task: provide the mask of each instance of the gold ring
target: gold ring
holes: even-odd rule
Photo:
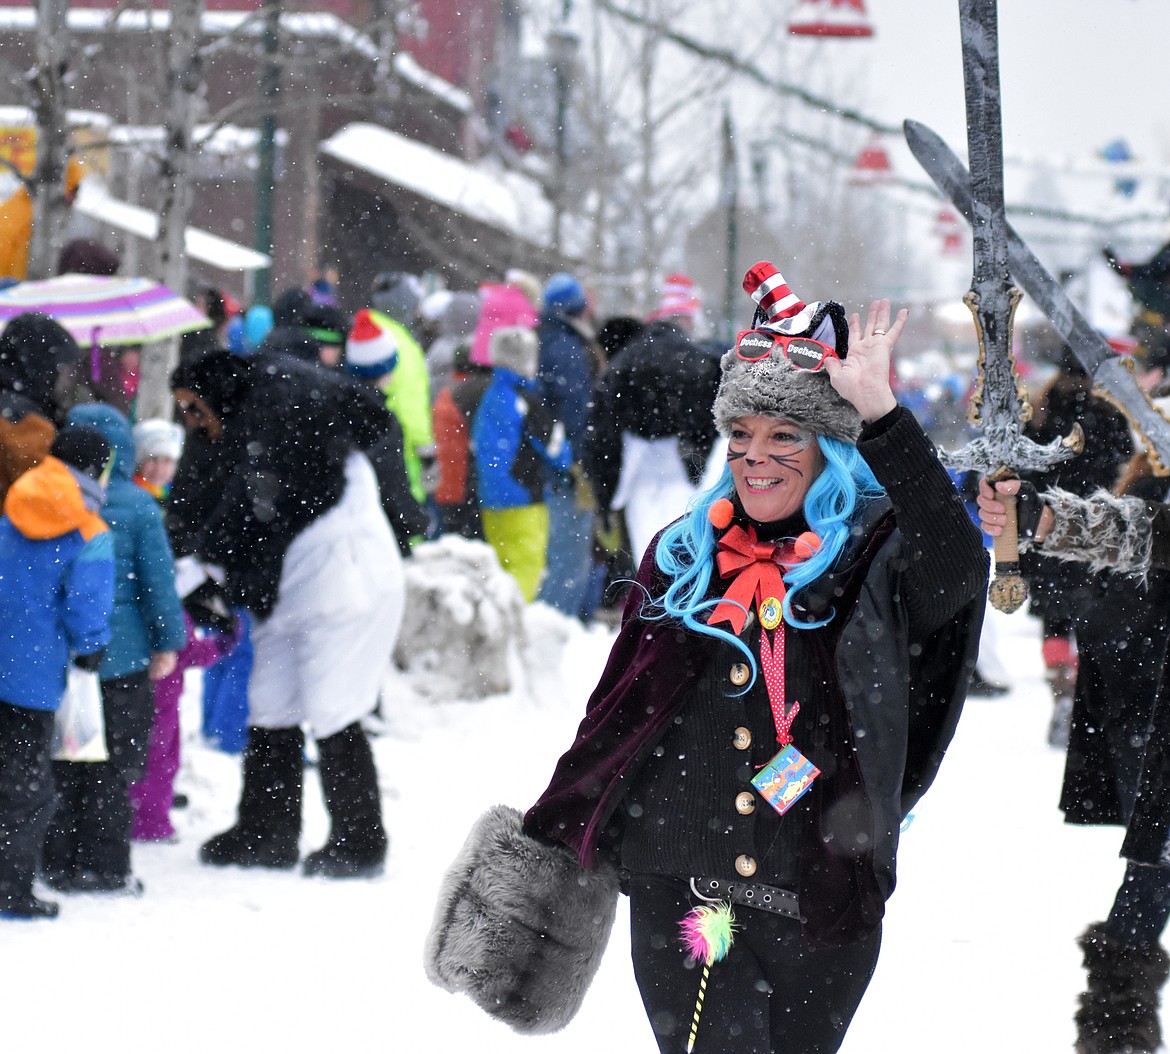
[[[882,329],[875,329],[873,332],[873,336],[885,335],[886,330]]]

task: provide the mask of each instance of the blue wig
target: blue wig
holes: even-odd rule
[[[850,538],[852,521],[859,506],[884,495],[883,489],[854,445],[819,435],[816,439],[825,464],[806,494],[802,510],[810,529],[822,540],[814,556],[798,564],[782,576],[788,588],[783,601],[784,620],[795,628],[813,628],[827,624],[834,616],[833,611],[820,621],[801,622],[794,617],[791,607],[794,595],[833,567]],[[735,491],[729,466],[725,467],[718,481],[695,497],[686,514],[663,532],[655,551],[656,564],[669,578],[671,583],[655,604],[662,609],[657,618],[673,617],[695,632],[725,640],[743,652],[752,669],[753,683],[757,672],[756,661],[749,648],[734,634],[706,623],[698,617],[717,606],[722,598],[705,599],[715,565],[715,531],[708,516],[711,505],[720,498],[730,498]]]

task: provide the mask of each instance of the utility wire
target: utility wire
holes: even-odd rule
[[[902,127],[879,120],[851,107],[844,107],[832,100],[770,75],[732,50],[711,46],[672,28],[666,23],[625,10],[611,0],[595,0],[598,7],[617,18],[650,31],[706,61],[715,62],[742,74],[775,93],[794,98],[817,110],[880,135],[887,135],[902,139]],[[1165,222],[1170,216],[1170,212],[1136,214],[1108,219],[1044,206],[1014,205],[1006,209],[1010,213],[1107,228],[1146,222]],[[856,159],[824,140],[781,128],[781,133],[791,140],[812,148],[843,165],[853,165]],[[896,184],[917,192],[932,193],[941,200],[945,200],[933,185],[892,175],[883,178],[884,185]]]

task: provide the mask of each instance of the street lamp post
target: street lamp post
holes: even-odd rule
[[[279,87],[279,67],[277,62],[281,8],[281,0],[264,0],[263,65],[261,83],[263,106],[257,149],[256,202],[254,248],[271,258],[273,247],[272,224],[273,202],[275,187],[275,146],[277,122],[276,109]],[[271,264],[255,272],[252,294],[253,303],[267,306],[271,300]]]
[[[571,0],[563,0],[561,23],[549,34],[549,53],[554,76],[556,110],[555,115],[555,170],[553,247],[556,254],[560,256],[563,246],[563,226],[566,191],[567,151],[566,126],[571,79],[580,40],[568,28],[567,23],[571,10]]]

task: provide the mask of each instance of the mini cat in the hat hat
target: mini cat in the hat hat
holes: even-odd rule
[[[847,357],[855,344],[864,339],[867,343],[876,335],[895,341],[906,319],[904,310],[890,325],[888,300],[873,305],[865,328],[857,315],[848,321],[844,308],[834,301],[804,302],[794,293],[776,266],[763,260],[749,269],[742,284],[756,305],[752,328],[739,333],[736,345],[721,360],[722,379],[713,409],[718,430],[726,436],[736,418],[759,415],[784,418],[808,428],[811,432],[853,443],[860,433],[863,417],[850,395],[859,386],[888,410],[896,405],[886,377],[882,392],[865,370]],[[843,390],[836,379],[844,367]]]

